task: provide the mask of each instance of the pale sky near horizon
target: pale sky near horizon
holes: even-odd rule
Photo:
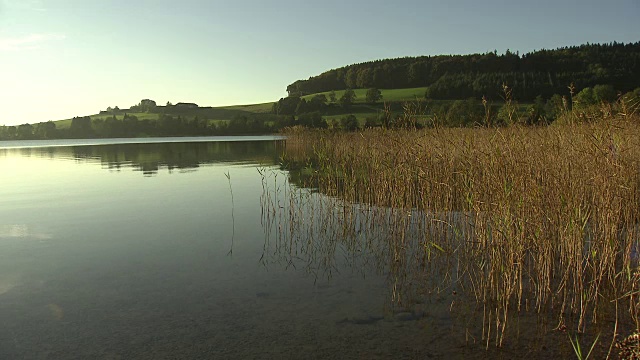
[[[269,1],[265,0],[0,0],[0,125],[15,125],[93,114],[112,106],[126,108],[147,97],[159,103],[194,102],[202,106],[216,106],[270,102],[286,95],[286,86],[294,81],[316,75],[327,70],[359,62],[408,56],[481,53],[496,50],[501,54],[507,49],[524,53],[544,48],[550,49],[587,43],[640,42],[640,0],[587,0],[575,1],[553,0],[520,1],[516,0],[452,0],[448,1],[384,0]]]

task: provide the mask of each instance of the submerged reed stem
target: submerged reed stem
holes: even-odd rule
[[[288,203],[289,247],[291,252],[303,244],[311,266],[318,265],[318,250],[332,252],[339,246],[369,254],[389,268],[393,286],[390,297],[396,302],[404,302],[418,295],[417,288],[429,293],[453,286],[466,290],[484,309],[483,340],[502,346],[511,317],[528,309],[559,317],[559,330],[566,323],[580,333],[602,320],[617,299],[629,302],[629,310],[624,319],[638,322],[640,212],[640,124],[637,116],[620,120],[538,127],[511,126],[504,128],[400,130],[370,129],[357,134],[296,130],[287,140],[291,159],[298,157],[309,165],[296,181],[298,187],[310,186],[323,196],[313,195],[306,201],[292,200]]]

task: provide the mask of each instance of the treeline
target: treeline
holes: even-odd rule
[[[327,128],[333,126],[322,115],[344,114],[350,110],[356,98],[355,92],[351,89],[347,89],[338,100],[334,91],[330,92],[329,97],[323,94],[316,94],[308,100],[299,96],[290,96],[280,99],[272,105],[272,113],[282,116],[288,116],[290,120],[288,126],[296,125],[313,128]],[[355,130],[359,124],[353,114],[343,116],[341,122],[343,126],[339,127],[346,130]],[[371,89],[367,92],[366,99],[370,105],[374,105],[383,98],[378,89]]]
[[[58,128],[54,122],[50,121],[44,123],[30,124],[24,124],[17,126],[0,126],[0,140],[62,139],[67,138],[111,138],[134,137],[187,136],[243,135],[274,133],[284,127],[293,125],[293,116],[266,114],[256,114],[238,115],[229,121],[220,121],[214,122],[196,117],[191,118],[158,113],[157,119],[139,119],[134,115],[125,114],[120,119],[116,115],[93,119],[88,116],[72,118],[69,128]]]
[[[205,164],[232,162],[254,161],[264,164],[277,164],[277,149],[279,145],[273,142],[234,141],[232,142],[206,142],[184,143],[177,142],[163,143],[128,144],[115,144],[96,146],[82,146],[60,147],[34,148],[28,152],[32,155],[45,155],[49,157],[56,157],[82,159],[98,159],[107,169],[120,169],[124,167],[129,167],[142,172],[147,175],[154,175],[161,167],[169,170],[178,169],[196,169]]]
[[[499,99],[502,84],[506,84],[515,90],[514,96],[523,101],[532,101],[539,95],[545,98],[565,93],[568,84],[573,83],[578,88],[592,87],[598,84],[609,84],[623,93],[632,90],[640,84],[640,42],[625,44],[614,42],[609,44],[589,44],[552,50],[540,50],[522,55],[507,50],[503,55],[492,52],[482,54],[409,57],[374,61],[351,65],[331,70],[305,80],[299,80],[286,87],[289,95],[298,96],[334,90],[365,88],[394,89],[399,88],[428,87],[427,97],[433,99],[464,99],[469,97]]]
[[[470,126],[504,126],[512,124],[536,125],[549,124],[562,118],[580,119],[599,118],[607,115],[640,113],[640,87],[621,95],[613,86],[600,84],[593,87],[578,89],[571,85],[565,91],[566,95],[555,94],[546,99],[539,95],[531,102],[521,103],[513,97],[514,89],[507,86],[502,87],[502,98],[497,101],[490,101],[485,98],[470,97],[466,99],[450,100],[436,100],[425,98],[407,102],[390,102],[381,107],[368,100],[367,112],[361,122],[349,111],[358,109],[352,108],[353,90],[348,90],[339,100],[333,99],[327,103],[325,94],[318,94],[307,100],[298,96],[292,96],[280,99],[273,107],[275,112],[297,115],[293,124],[314,128],[325,128],[352,131],[363,127],[408,128],[419,128],[427,126],[465,127]],[[376,109],[377,115],[369,112]]]

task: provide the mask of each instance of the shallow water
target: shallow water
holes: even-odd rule
[[[121,359],[210,358],[215,359],[320,358],[475,358],[566,357],[572,354],[566,334],[552,330],[555,325],[526,314],[517,321],[504,347],[485,350],[476,304],[447,288],[401,305],[393,301],[393,279],[388,266],[370,251],[356,257],[344,243],[318,255],[332,266],[318,266],[324,262],[272,241],[279,229],[264,226],[264,172],[276,190],[287,181],[288,173],[280,168],[281,140],[269,137],[250,139],[198,140],[182,139],[131,144],[102,142],[89,145],[81,141],[67,140],[56,144],[0,143],[0,345],[0,359]]]

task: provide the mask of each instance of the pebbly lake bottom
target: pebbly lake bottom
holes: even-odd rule
[[[71,359],[102,358],[117,359],[212,358],[236,359],[279,358],[308,358],[315,359],[338,358],[515,358],[530,352],[536,358],[565,358],[571,354],[567,348],[557,349],[557,341],[565,341],[565,334],[555,334],[549,325],[548,332],[554,340],[540,337],[526,323],[518,324],[523,332],[519,338],[511,337],[503,348],[485,347],[476,329],[472,328],[452,309],[448,296],[437,297],[411,309],[385,309],[385,280],[377,278],[363,279],[361,275],[335,277],[330,281],[313,284],[311,279],[276,271],[267,276],[249,272],[250,278],[216,279],[215,268],[196,263],[192,269],[149,266],[145,269],[126,267],[117,270],[88,272],[74,277],[69,273],[42,282],[22,285],[2,297],[2,342],[0,346],[2,358],[48,358]]]
[[[530,312],[514,319],[502,348],[482,341],[482,307],[449,289],[417,297],[401,306],[392,300],[394,281],[387,267],[372,260],[372,253],[353,261],[344,245],[323,254],[331,258],[330,273],[308,259],[309,254],[268,241],[271,230],[264,228],[263,185],[259,170],[266,169],[276,175],[268,181],[281,182],[290,175],[279,167],[280,139],[268,138],[245,140],[125,144],[77,144],[71,141],[53,146],[0,148],[0,359],[316,359],[339,358],[363,359],[486,358],[568,358],[574,356],[567,334],[554,329],[557,323]],[[605,351],[606,340],[597,351]]]

